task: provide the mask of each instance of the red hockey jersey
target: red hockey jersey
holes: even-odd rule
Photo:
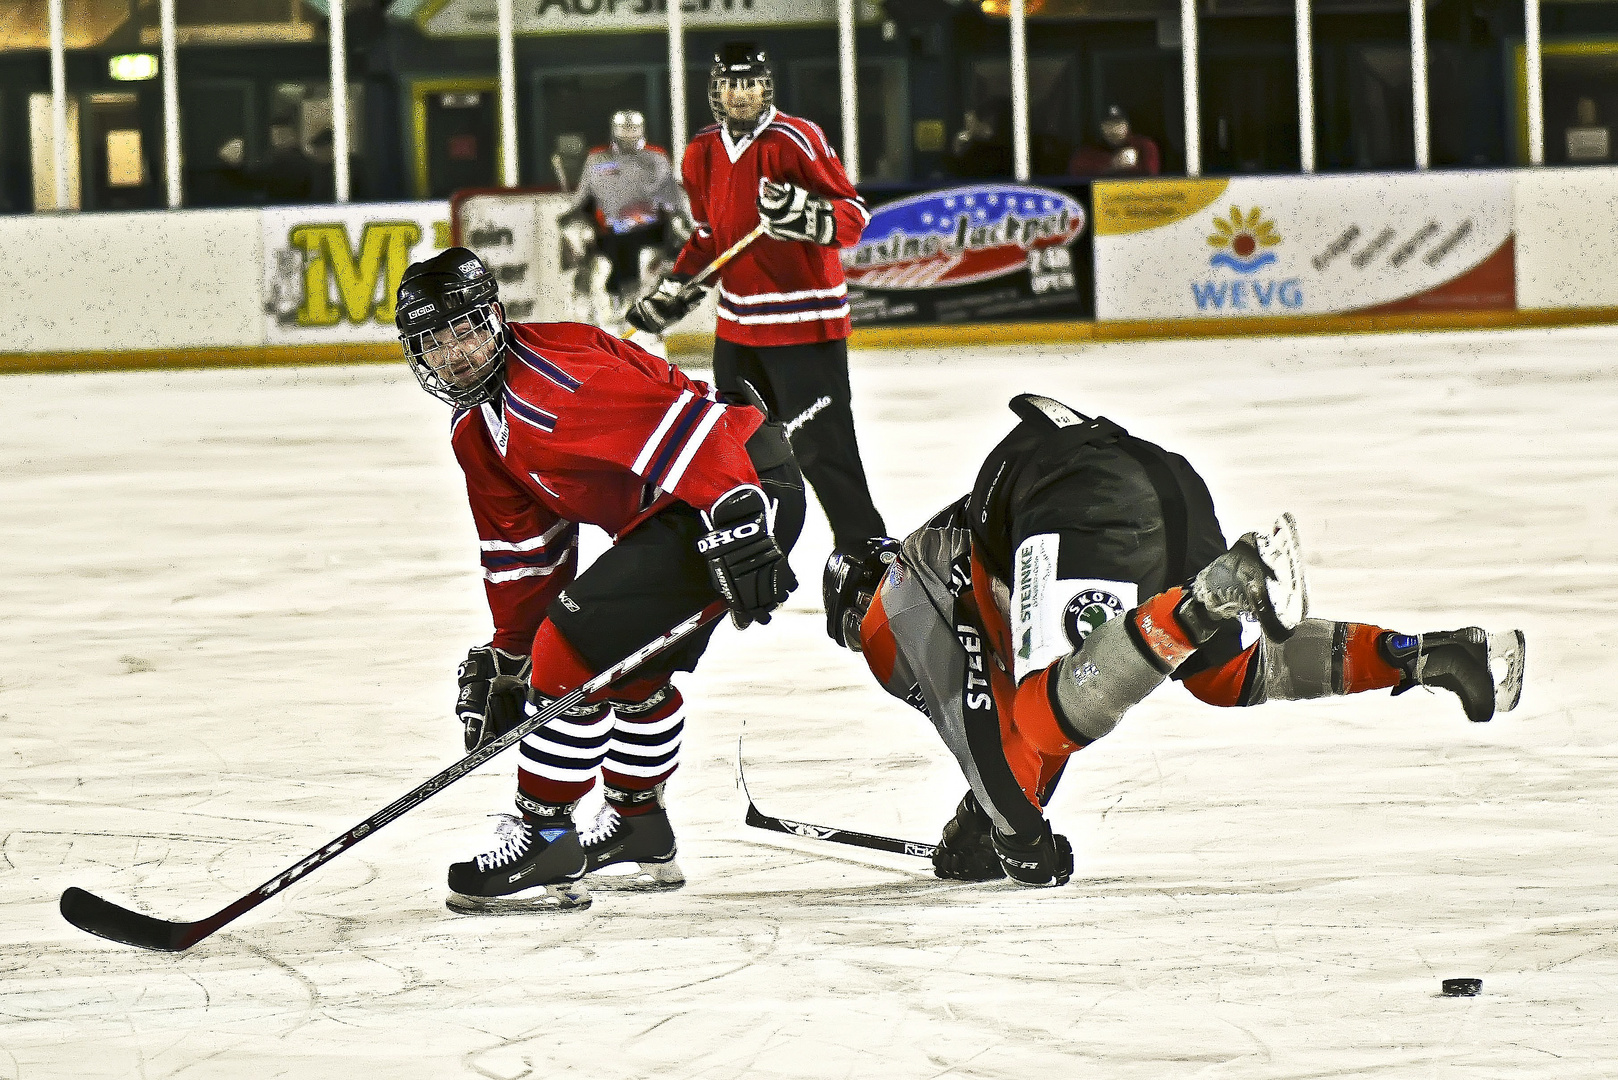
[[[705,511],[735,487],[760,483],[744,445],[764,420],[754,408],[718,403],[711,388],[646,352],[592,326],[573,323],[511,324],[503,393],[493,402],[454,413],[451,444],[463,472],[480,543],[486,591],[495,629],[494,646],[527,655],[548,605],[576,573],[578,523],[590,523],[619,538],[677,499]]]
[[[682,166],[683,182],[698,225],[675,263],[675,273],[696,274],[758,224],[757,202],[760,178],[791,183],[832,200],[836,217],[836,240],[840,248],[856,245],[870,215],[820,128],[813,122],[769,109],[752,134],[736,140],[722,124],[701,130],[686,148]],[[843,271],[838,248],[760,237],[719,271],[717,337],[739,344],[765,347],[845,339],[851,330]]]

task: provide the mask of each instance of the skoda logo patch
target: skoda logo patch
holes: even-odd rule
[[[1106,622],[1124,613],[1124,604],[1116,595],[1100,590],[1086,590],[1079,593],[1068,602],[1063,613],[1063,627],[1067,638],[1075,649],[1081,646],[1086,638],[1096,629]]]

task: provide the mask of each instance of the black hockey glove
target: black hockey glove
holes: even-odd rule
[[[648,334],[660,335],[669,327],[678,323],[702,302],[706,291],[701,287],[687,284],[688,278],[670,274],[664,276],[653,291],[640,298],[627,311],[625,319],[631,326]]]
[[[757,210],[767,235],[777,240],[812,243],[824,246],[836,246],[835,209],[829,200],[790,183],[777,184],[761,178]]]
[[[719,500],[706,518],[710,531],[698,540],[697,549],[707,563],[712,584],[729,605],[736,627],[744,629],[753,622],[769,623],[771,614],[799,584],[773,534],[773,514],[759,488],[745,487],[734,490]]]
[[[1019,884],[1038,887],[1061,886],[1070,879],[1074,866],[1071,846],[1065,836],[1053,834],[1047,821],[1041,834],[1035,837],[1006,837],[997,830],[991,833],[994,848],[1006,873]]]
[[[462,723],[466,750],[470,753],[514,728],[524,719],[531,659],[486,645],[473,647],[458,670],[459,694],[455,712]]]
[[[999,879],[1006,876],[991,839],[992,822],[979,805],[973,792],[969,790],[960,802],[955,816],[944,828],[942,837],[932,859],[935,875],[942,879],[966,881],[982,881]]]

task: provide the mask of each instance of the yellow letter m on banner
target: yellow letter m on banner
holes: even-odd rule
[[[351,248],[346,223],[298,225],[289,231],[290,244],[304,252],[304,302],[296,314],[298,327],[334,326],[343,318],[356,325],[374,319],[377,323],[390,324],[394,321],[396,288],[409,262],[410,251],[421,240],[422,226],[413,221],[369,222],[363,226],[358,255]]]

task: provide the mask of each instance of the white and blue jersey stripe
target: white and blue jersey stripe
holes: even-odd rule
[[[744,325],[803,322],[817,320],[837,320],[848,316],[847,284],[839,284],[829,288],[750,294],[738,294],[721,287],[718,308],[718,317]]]
[[[680,482],[696,453],[725,412],[727,407],[708,397],[685,390],[668,408],[657,427],[640,450],[631,470],[661,491],[672,491]]]
[[[511,355],[525,366],[532,369],[557,386],[569,392],[576,392],[582,384],[579,380],[512,335],[510,342]]]
[[[574,522],[560,521],[540,535],[517,541],[485,540],[480,542],[483,575],[488,582],[495,584],[524,578],[548,576],[567,563],[578,544],[578,527]]]
[[[512,391],[508,385],[504,392],[505,415],[510,419],[520,421],[539,430],[549,433],[555,430],[557,415],[524,400]]]

